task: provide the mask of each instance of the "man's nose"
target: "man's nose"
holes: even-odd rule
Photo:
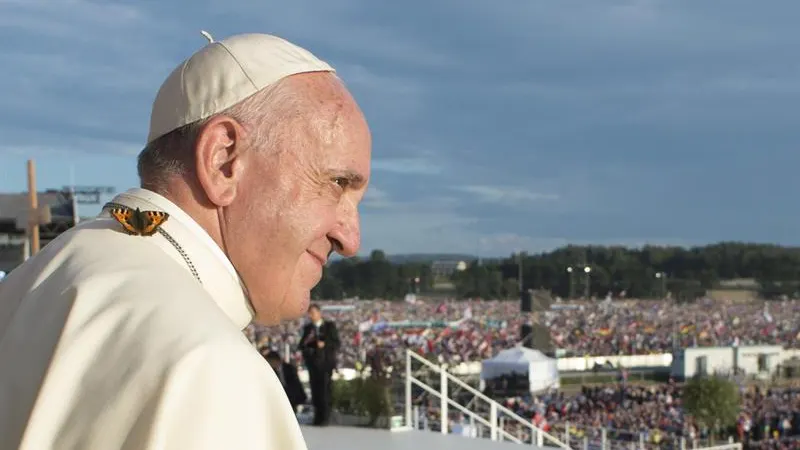
[[[332,251],[334,251],[345,257],[352,257],[356,255],[360,247],[360,218],[356,209],[355,213],[339,224],[328,236],[333,245]]]

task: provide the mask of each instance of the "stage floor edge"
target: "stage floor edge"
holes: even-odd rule
[[[429,449],[442,450],[507,450],[520,449],[520,444],[505,442],[494,442],[487,439],[476,439],[454,435],[443,435],[437,432],[413,430],[403,431],[393,431],[367,428],[334,426],[324,427],[302,426],[302,432],[310,450],[425,450]],[[546,450],[558,450],[553,447],[539,447]],[[526,444],[525,448],[538,448]]]

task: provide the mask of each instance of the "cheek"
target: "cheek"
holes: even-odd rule
[[[243,250],[249,252],[252,258],[269,255],[270,259],[284,267],[295,266],[298,257],[302,256],[306,250],[326,239],[326,235],[336,226],[337,210],[337,203],[314,189],[312,185],[283,178],[278,178],[269,183],[251,186],[243,200],[241,213],[236,218],[238,229],[236,234],[243,239],[236,245],[245,246]]]
[[[336,225],[336,207],[328,204],[321,204],[316,202],[309,204],[292,206],[292,227],[297,241],[303,248],[303,250],[307,249],[311,244],[324,239]]]

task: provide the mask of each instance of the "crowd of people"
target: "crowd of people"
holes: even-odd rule
[[[763,389],[755,386],[742,388],[742,408],[735,428],[711,429],[703,427],[682,413],[682,388],[671,381],[668,385],[652,386],[626,386],[585,387],[577,396],[566,396],[562,393],[533,397],[517,397],[507,399],[507,406],[524,417],[530,417],[533,423],[560,436],[565,435],[565,427],[569,426],[571,435],[578,439],[587,436],[593,441],[597,440],[600,429],[605,429],[609,440],[636,441],[642,439],[649,444],[676,443],[682,438],[689,442],[709,439],[712,435],[718,438],[730,438],[759,447],[767,445],[780,447],[797,448],[800,443],[800,389],[792,388]]]
[[[737,303],[705,299],[692,303],[676,304],[670,301],[640,301],[557,303],[539,319],[549,328],[553,345],[560,356],[602,356],[626,354],[645,354],[669,352],[675,347],[775,344],[791,347],[800,345],[800,302],[790,301]],[[363,363],[366,353],[378,344],[401,357],[406,347],[437,358],[440,362],[453,363],[483,360],[519,342],[520,326],[530,318],[520,314],[518,302],[477,300],[461,301],[418,301],[414,302],[362,301],[322,305],[326,315],[338,324],[342,342],[339,367],[355,368]],[[267,346],[283,351],[290,349],[299,363],[301,359],[297,349],[302,323],[291,322],[278,327],[267,328],[252,326],[248,329],[251,339],[260,346]]]
[[[556,438],[580,448],[585,441],[592,448],[599,447],[605,433],[606,444],[612,448],[628,448],[628,443],[644,443],[647,448],[680,448],[682,438],[687,449],[710,440],[720,441],[731,440],[745,444],[752,449],[800,449],[800,389],[791,387],[767,389],[752,387],[742,387],[742,407],[735,427],[712,429],[701,426],[682,411],[682,387],[673,381],[667,384],[655,386],[612,385],[599,387],[583,387],[579,393],[571,395],[560,392],[536,396],[524,395],[504,398],[504,406]],[[437,400],[424,396],[418,400],[420,427],[439,431],[441,425]],[[460,413],[451,414],[449,427],[459,433],[474,436],[485,436],[489,430],[469,420]],[[531,442],[530,430],[513,420],[502,420],[505,432],[525,442]]]
[[[651,446],[678,445],[681,438],[689,442],[708,439],[711,433],[718,437],[730,436],[755,448],[796,449],[800,444],[800,389],[744,390],[742,411],[736,429],[716,430],[704,429],[683,415],[681,385],[671,382],[663,385],[643,386],[615,384],[599,387],[587,387],[574,396],[561,392],[538,396],[516,396],[503,399],[507,407],[560,438],[598,442],[600,430],[605,429],[610,442],[637,442],[643,438]],[[679,305],[669,301],[613,301],[570,303],[557,302],[550,310],[540,314],[539,320],[549,329],[552,342],[561,356],[637,354],[669,352],[675,347],[774,344],[795,348],[800,342],[800,302],[788,301],[739,303],[704,299],[693,303]],[[323,304],[324,315],[337,324],[341,341],[338,359],[338,367],[359,368],[372,365],[370,356],[379,350],[389,367],[401,359],[407,347],[447,363],[479,360],[518,343],[520,327],[528,318],[520,314],[518,302],[471,300],[467,301],[418,301],[414,303],[381,301],[344,302]],[[276,328],[249,327],[248,333],[257,346],[287,352],[295,364],[303,366],[302,354],[299,350],[301,323],[288,323]],[[436,423],[438,402],[426,403],[419,404],[432,425]],[[531,439],[524,427],[515,427],[510,420],[507,425],[509,433]],[[462,418],[454,417],[451,425],[463,431],[470,428]]]

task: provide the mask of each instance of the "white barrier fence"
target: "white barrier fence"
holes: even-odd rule
[[[616,367],[620,365],[626,368],[649,367],[670,367],[672,363],[672,354],[654,354],[650,355],[636,355],[612,356],[558,358],[558,368],[560,372],[582,372],[592,370],[595,365],[603,365],[610,363]],[[452,367],[448,367],[448,371],[454,375],[460,376],[479,375],[481,371],[481,361],[462,363]],[[349,380],[356,378],[359,374],[355,369],[349,368],[338,369],[338,374],[335,374],[334,378]],[[308,373],[304,370],[300,370],[300,379],[304,382],[308,382]],[[369,373],[368,366],[364,373]]]
[[[671,367],[673,359],[671,352],[661,354],[635,355],[601,356],[574,357],[558,358],[558,372],[585,372],[590,371],[597,365],[601,366],[610,364],[616,367],[622,367],[630,369],[641,368]],[[453,367],[448,367],[448,371],[454,375],[461,376],[479,375],[481,371],[481,361],[461,363]],[[335,379],[351,380],[358,376],[358,372],[351,368],[338,369],[338,374],[333,375]],[[795,357],[800,359],[800,349],[785,349],[782,353],[780,360],[787,360]],[[302,382],[308,382],[308,373],[302,368],[298,373]],[[369,373],[369,368],[366,368],[365,373]]]

